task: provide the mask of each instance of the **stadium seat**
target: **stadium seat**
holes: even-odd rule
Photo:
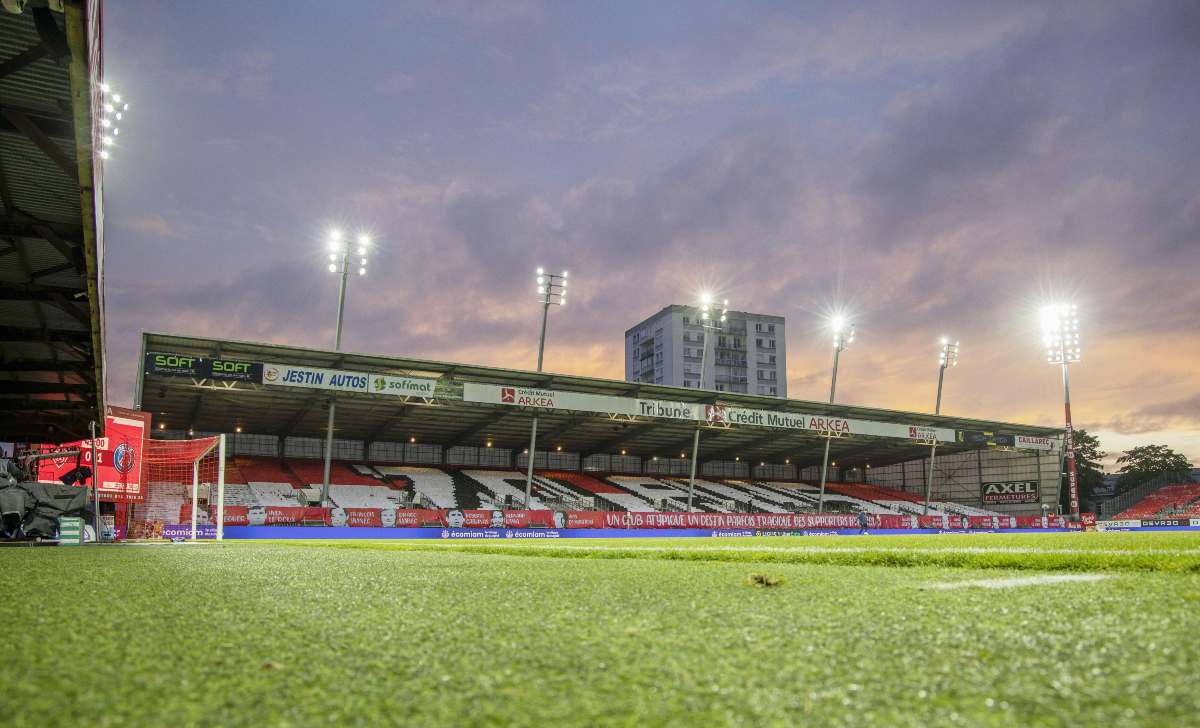
[[[464,508],[468,506],[459,502],[454,479],[451,475],[436,468],[416,466],[380,465],[375,468],[386,476],[402,478],[411,484],[414,492],[437,508]]]
[[[487,509],[500,508],[506,500],[519,506],[524,500],[525,475],[514,471],[482,470],[462,470],[462,475],[470,478],[482,486],[480,507]],[[536,496],[539,488],[531,488],[531,509],[539,510],[546,508]]]
[[[1136,503],[1115,516],[1116,519],[1129,519],[1152,518],[1158,516],[1173,516],[1188,517],[1200,515],[1200,483],[1179,483],[1166,485],[1152,492]]]

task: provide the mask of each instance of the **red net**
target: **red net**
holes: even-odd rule
[[[132,506],[128,527],[128,538],[162,538],[166,527],[191,524],[194,510],[198,526],[215,525],[219,498],[218,485],[222,467],[218,436],[189,440],[148,440],[143,462],[143,476],[146,496],[145,501]]]

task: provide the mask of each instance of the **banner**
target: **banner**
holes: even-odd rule
[[[808,414],[669,401],[589,394],[545,389],[466,382],[463,386],[463,401],[493,404],[591,412],[618,415],[652,417],[700,422],[811,431],[823,433],[863,435],[911,440],[955,442],[954,429],[840,418]]]
[[[981,484],[981,501],[986,504],[1017,503],[1037,503],[1040,499],[1038,481],[1016,481],[1014,482],[986,482]]]
[[[1057,450],[1057,441],[1051,438],[1020,435],[1016,435],[1014,441],[1015,447],[1025,449],[1029,449],[1051,451]]]
[[[196,379],[212,379],[216,381],[242,381],[259,383],[262,378],[262,363],[230,359],[215,359],[197,356],[155,352],[146,352],[144,362],[144,373],[153,375],[189,377]]]
[[[142,488],[142,463],[150,417],[149,413],[113,406],[106,406],[104,436],[95,440],[96,468],[92,463],[92,440],[84,440],[58,445],[50,452],[61,453],[78,450],[80,455],[64,455],[40,462],[38,468],[38,481],[61,483],[61,478],[79,465],[93,469],[99,486],[99,499],[111,502],[143,502],[146,496]],[[90,481],[79,485],[91,487]]]
[[[551,511],[460,509],[410,509],[225,506],[225,526],[296,526],[323,522],[326,526],[401,529],[421,528],[486,533],[488,537],[501,538],[508,532],[526,529],[552,534],[559,531],[616,529],[635,530],[723,531],[725,535],[767,533],[782,534],[807,531],[856,530],[860,528],[857,514],[818,514]],[[948,514],[922,516],[899,514],[869,514],[868,528],[872,530],[899,531],[916,529],[957,530],[981,530],[1065,528],[1068,522],[1062,516],[963,516]],[[170,538],[162,522],[134,522],[130,538]],[[1187,525],[1188,519],[1163,519],[1159,521],[1131,521],[1133,527],[1144,525]],[[178,522],[190,530],[190,505],[180,507]],[[205,512],[198,521],[198,527],[212,528],[208,524],[211,520]],[[321,538],[320,530],[310,530],[311,537]]]
[[[262,367],[262,384],[272,386],[288,386],[315,389],[401,396],[433,397],[437,379],[408,377],[305,367],[282,364],[264,363]]]

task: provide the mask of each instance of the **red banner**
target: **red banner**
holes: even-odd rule
[[[104,501],[127,502],[145,502],[145,493],[142,487],[142,463],[151,417],[149,413],[107,405],[104,432],[104,437],[95,439],[97,465],[94,469],[99,486],[99,498]],[[39,465],[38,480],[44,482],[57,482],[77,464],[92,467],[92,440],[62,444],[54,451],[59,452],[81,450],[79,457],[69,456],[44,461]]]
[[[858,514],[809,514],[557,511],[442,509],[405,509],[226,506],[225,525],[266,525],[323,522],[331,526],[368,527],[514,528],[659,529],[772,530],[859,529]],[[984,530],[1018,528],[1066,528],[1066,519],[1060,516],[987,516],[870,514],[869,529],[959,529]],[[190,505],[184,504],[180,510],[179,523],[190,523]]]

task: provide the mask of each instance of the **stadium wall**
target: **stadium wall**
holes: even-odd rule
[[[1048,505],[1051,513],[1057,512],[1061,484],[1059,455],[1027,451],[993,450],[976,450],[967,452],[936,456],[931,498],[936,501],[948,501],[984,507],[1011,515],[1041,515],[1042,504]],[[895,464],[867,469],[863,472],[867,482],[903,490],[923,497],[929,458],[920,458]],[[1028,503],[984,503],[982,493],[983,483],[1037,482],[1037,501]]]

